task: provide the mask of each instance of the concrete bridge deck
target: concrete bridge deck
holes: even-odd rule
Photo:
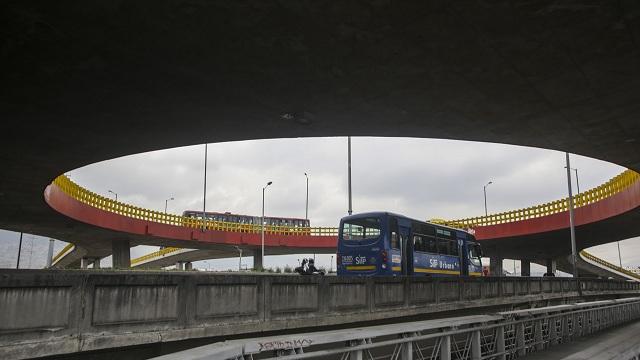
[[[482,309],[511,309],[518,306],[545,305],[581,299],[601,299],[640,295],[640,283],[593,279],[545,278],[386,278],[278,276],[169,272],[115,271],[1,270],[0,279],[0,359],[14,359],[183,340],[242,334],[365,323],[410,317],[414,318],[448,311]]]

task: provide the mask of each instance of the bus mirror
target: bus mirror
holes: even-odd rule
[[[478,252],[479,257],[483,257],[483,253],[482,248],[480,245],[476,245],[477,249],[477,254]]]

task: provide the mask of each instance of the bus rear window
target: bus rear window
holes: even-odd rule
[[[379,218],[364,218],[360,219],[355,219],[343,223],[342,234],[343,240],[354,241],[368,239],[375,239],[379,237],[381,232],[381,223]]]

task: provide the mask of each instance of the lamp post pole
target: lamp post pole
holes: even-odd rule
[[[621,253],[620,249],[620,245],[619,241],[617,241],[617,245],[619,257],[619,260],[620,268],[622,268]]]
[[[489,181],[485,186],[484,184],[483,190],[484,194],[484,198],[485,216],[489,215],[488,214],[487,207],[487,202],[486,189],[491,183],[492,185],[492,181]]]
[[[16,269],[19,269],[20,261],[21,252],[23,236],[23,234],[21,231],[20,235],[19,244],[18,253]]]
[[[108,190],[108,192],[114,194],[115,198],[116,203],[118,200],[118,194],[115,192],[111,190]]]
[[[568,186],[569,204],[570,235],[571,237],[572,254],[573,272],[574,278],[578,278],[577,261],[577,256],[575,234],[574,205],[572,190],[570,159],[568,151],[566,154],[566,165]]]
[[[208,145],[209,144],[205,143],[204,164],[204,183],[203,188],[203,206],[202,219],[203,223],[202,228],[202,232],[206,231],[206,201],[207,179],[207,161],[208,149]]]
[[[352,216],[352,190],[351,169],[351,138],[349,135],[348,140],[348,214]]]
[[[172,197],[170,198],[165,200],[165,207],[164,212],[166,215],[167,211],[167,207],[168,201],[170,201],[171,199],[171,201],[175,199]]]
[[[261,265],[263,269],[264,267],[264,254],[265,248],[264,243],[265,225],[264,227],[265,197],[265,189],[272,184],[272,181],[269,181],[262,189],[262,207],[261,228]]]
[[[239,253],[239,266],[238,270],[241,271],[242,265],[242,249],[238,246],[234,246],[235,248]]]
[[[309,193],[309,178],[307,173],[305,171],[306,183],[306,197],[305,216],[305,220],[308,220],[308,211]]]

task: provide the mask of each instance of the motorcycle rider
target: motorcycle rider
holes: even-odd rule
[[[308,275],[324,275],[324,272],[316,268],[314,263],[314,259],[310,258],[308,261],[308,265],[307,272]]]
[[[294,269],[295,272],[301,275],[303,275],[307,274],[307,269],[306,265],[307,263],[307,259],[305,258],[302,259],[302,264]]]

